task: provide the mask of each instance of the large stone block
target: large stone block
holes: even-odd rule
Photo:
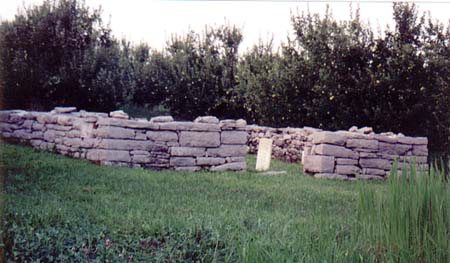
[[[138,150],[153,151],[158,150],[164,148],[167,152],[168,148],[168,147],[162,145],[158,145],[153,142],[149,141],[128,140],[112,139],[104,139],[100,142],[98,147],[103,149],[122,150]]]
[[[184,166],[180,167],[175,167],[175,171],[186,171],[191,172],[200,171],[202,168],[199,166]]]
[[[178,167],[181,166],[195,166],[196,164],[195,158],[191,157],[173,157],[171,158],[170,159],[170,166]]]
[[[205,148],[193,147],[171,147],[170,150],[172,156],[204,156],[206,152],[206,150]]]
[[[350,175],[355,175],[361,172],[361,170],[358,166],[352,165],[336,165],[336,172],[337,174]]]
[[[111,126],[101,126],[95,130],[95,135],[98,137],[104,138],[121,139],[134,139],[135,135],[135,131],[131,129],[124,128]]]
[[[356,165],[358,164],[358,160],[356,159],[340,158],[336,158],[336,164],[341,165]]]
[[[312,139],[312,143],[315,144],[328,144],[339,145],[343,145],[346,143],[347,139],[344,135],[332,132],[315,132],[317,133],[313,133],[310,137]]]
[[[412,153],[413,155],[422,156],[427,156],[428,154],[428,150],[427,145],[413,145]]]
[[[211,171],[241,171],[246,169],[246,163],[244,162],[234,162],[232,163],[228,163],[216,166],[211,167],[210,170]]]
[[[211,148],[207,149],[207,156],[210,157],[217,157],[215,156],[224,157],[241,156],[245,156],[247,153],[248,147],[245,145],[223,145],[217,148]]]
[[[418,144],[427,145],[428,143],[428,139],[425,137],[413,137],[402,136],[398,137],[398,143],[405,144],[413,144],[420,145]]]
[[[171,122],[167,123],[160,123],[159,125],[159,129],[161,130],[178,131],[199,131],[212,132],[216,132],[220,131],[220,128],[218,124],[206,123],[184,122]]]
[[[159,141],[170,142],[168,141],[177,142],[178,140],[178,136],[176,132],[170,131],[147,131],[146,134],[147,138],[154,141]]]
[[[235,120],[227,119],[219,122],[220,129],[223,130],[245,130],[246,128],[247,123],[245,120],[241,119]]]
[[[157,117],[152,117],[150,120],[150,122],[155,123],[162,123],[173,122],[174,120],[172,116],[155,116]]]
[[[306,172],[319,173],[332,173],[334,172],[335,164],[335,158],[332,156],[309,155],[305,157],[305,161],[303,165],[304,169]]]
[[[224,144],[245,144],[247,143],[247,139],[248,133],[245,131],[223,131],[221,134],[221,142]]]
[[[385,159],[367,158],[361,158],[359,161],[360,166],[363,168],[375,168],[385,170],[389,170],[391,167],[392,166],[391,161]]]
[[[321,155],[333,156],[336,157],[354,159],[358,159],[359,157],[358,153],[346,148],[342,146],[333,145],[329,144],[321,144],[313,146],[313,153]]]
[[[197,117],[194,121],[194,122],[203,123],[210,123],[217,124],[219,123],[219,119],[217,117],[211,116],[201,116]]]
[[[366,175],[370,175],[385,176],[386,174],[386,170],[381,169],[369,168],[363,168],[362,170],[362,174]]]
[[[214,165],[218,165],[223,164],[226,162],[225,158],[213,157],[198,157],[197,160],[197,165],[207,165],[209,166]]]
[[[87,151],[86,157],[88,160],[97,161],[112,161],[125,162],[129,162],[132,160],[128,151],[114,150],[95,149],[91,149]]]
[[[114,126],[132,128],[141,129],[145,129],[158,130],[160,124],[156,123],[146,122],[142,121],[130,120],[111,118],[99,118],[97,122],[97,125],[102,126]]]
[[[347,141],[346,146],[350,148],[355,148],[368,149],[377,150],[378,148],[378,142],[377,140],[361,139],[350,139],[348,140]]]
[[[218,147],[220,144],[220,136],[219,132],[199,132],[183,131],[180,134],[180,138],[179,140],[180,146],[206,147]]]

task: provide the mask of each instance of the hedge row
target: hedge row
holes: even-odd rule
[[[230,25],[207,29],[201,33],[192,32],[182,36],[175,36],[169,40],[165,49],[161,51],[154,50],[145,44],[131,45],[127,41],[114,38],[109,27],[102,23],[99,10],[89,10],[83,2],[72,0],[47,1],[42,4],[23,10],[11,21],[3,21],[0,27],[0,80],[4,105],[9,108],[49,109],[56,105],[71,105],[90,110],[106,111],[129,105],[150,109],[161,104],[179,119],[189,119],[193,116],[211,114],[220,117],[241,117],[252,123],[274,126],[311,126],[328,129],[347,129],[352,125],[371,126],[377,131],[390,131],[429,137],[431,149],[435,151],[448,151],[450,130],[450,28],[428,16],[419,15],[415,4],[393,3],[393,15],[396,25],[394,29],[387,29],[381,34],[374,34],[371,27],[361,22],[357,11],[348,21],[336,21],[328,10],[324,16],[306,13],[291,16],[294,38],[289,38],[276,50],[270,42],[261,42],[239,55],[238,50],[243,37],[239,29]]]

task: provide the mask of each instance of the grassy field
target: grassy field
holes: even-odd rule
[[[1,148],[2,172],[2,253],[12,262],[124,262],[369,262],[376,261],[376,256],[357,233],[359,193],[367,191],[384,195],[386,191],[386,184],[382,182],[345,182],[313,179],[302,175],[300,165],[274,161],[273,170],[288,170],[286,175],[261,175],[253,170],[255,160],[254,156],[248,156],[248,172],[158,172],[136,169],[97,166],[83,160],[75,160],[25,147],[2,144]]]

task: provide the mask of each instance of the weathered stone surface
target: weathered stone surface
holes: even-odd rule
[[[147,139],[147,135],[143,132],[141,131],[137,131],[135,137],[136,140],[145,140]]]
[[[336,165],[336,172],[337,174],[350,175],[355,175],[361,172],[360,168],[354,165]]]
[[[412,146],[410,145],[400,144],[396,144],[395,149],[395,154],[400,155],[405,155],[408,151],[412,149]]]
[[[245,144],[247,143],[247,139],[248,133],[244,131],[224,131],[222,132],[221,133],[221,142],[224,144]]]
[[[358,159],[359,157],[358,153],[346,148],[342,146],[333,145],[329,144],[318,144],[320,145],[315,145],[313,148],[313,153],[321,155],[333,156],[336,157],[354,159]]]
[[[219,125],[222,130],[245,130],[247,123],[245,120],[241,119],[236,120],[232,120],[226,119],[228,120],[223,120],[219,122]]]
[[[206,152],[206,149],[201,147],[171,147],[170,150],[171,155],[174,156],[204,156]]]
[[[220,129],[219,125],[215,124],[207,123],[203,123],[183,122],[171,122],[167,123],[160,123],[159,126],[159,130],[182,131],[220,131]]]
[[[425,137],[409,137],[406,136],[402,137],[398,137],[398,143],[405,144],[420,144],[424,145],[428,144],[428,139]]]
[[[129,119],[129,115],[123,111],[121,110],[115,110],[117,111],[113,111],[109,113],[109,115],[111,118],[124,119]]]
[[[377,140],[381,143],[381,142],[394,144],[398,142],[397,137],[378,134],[375,134],[374,137]]]
[[[196,164],[195,158],[191,157],[171,157],[170,160],[170,165],[175,167],[182,166],[195,166]]]
[[[427,145],[413,145],[412,153],[413,155],[422,156],[428,156],[428,150]]]
[[[75,107],[56,107],[50,112],[53,113],[69,113],[74,112],[78,109]]]
[[[246,158],[244,157],[226,157],[226,162],[246,162]]]
[[[220,134],[217,132],[198,132],[182,131],[180,134],[179,142],[181,147],[182,146],[204,147],[216,147],[220,146]]]
[[[114,150],[93,149],[92,149],[87,152],[86,158],[89,160],[96,161],[114,161],[125,162],[129,162],[132,160],[128,151]]]
[[[33,122],[32,126],[32,130],[36,130],[41,131],[45,129],[45,125],[36,121],[34,122]]]
[[[356,165],[358,164],[358,160],[356,159],[340,158],[336,158],[336,164],[341,165]]]
[[[272,151],[272,147],[273,141],[272,139],[262,138],[259,141],[256,164],[256,170],[259,171],[265,171],[269,169],[270,167]]]
[[[228,163],[216,166],[211,167],[210,170],[211,171],[241,171],[246,169],[246,163],[244,162],[236,162],[232,163]]]
[[[81,137],[81,132],[78,130],[70,130],[72,131],[68,131],[66,134],[67,137],[72,138]]]
[[[310,155],[305,157],[305,162],[303,165],[304,169],[306,172],[319,173],[332,173],[334,172],[335,162],[335,158],[331,156],[326,156]]]
[[[50,114],[46,113],[41,113],[36,116],[36,120],[40,123],[42,124],[51,123],[56,123],[57,119],[52,117]]]
[[[182,167],[175,167],[175,171],[187,171],[191,172],[200,171],[202,168],[199,166],[186,166]]]
[[[47,129],[51,129],[59,131],[68,131],[72,129],[72,126],[66,126],[54,124],[47,124],[45,125]]]
[[[150,141],[127,140],[115,139],[104,139],[100,142],[98,147],[103,149],[124,150],[140,150],[151,151],[157,149],[164,149],[168,150],[168,147],[164,146],[158,145]]]
[[[352,180],[349,177],[344,175],[332,173],[317,173],[313,175],[315,178],[324,179],[330,179],[347,180]]]
[[[392,155],[397,155],[397,153],[396,144],[387,143],[381,142],[379,142],[379,152]]]
[[[33,120],[25,120],[21,126],[22,128],[27,129],[32,129],[32,126],[34,122]]]
[[[375,158],[379,157],[378,154],[371,152],[359,152],[359,157],[362,158]]]
[[[367,175],[372,175],[385,176],[386,174],[386,170],[381,169],[369,168],[363,168],[362,170],[362,174]]]
[[[347,147],[351,148],[355,148],[370,149],[377,150],[378,148],[378,142],[377,140],[359,139],[348,139],[346,145]]]
[[[75,147],[82,147],[80,146],[84,143],[83,142],[81,138],[64,138],[63,141],[64,144],[68,146]]]
[[[316,132],[311,135],[312,143],[315,144],[327,144],[340,145],[344,145],[348,139],[344,136],[336,133],[330,132]]]
[[[155,123],[160,123],[173,122],[174,120],[172,116],[157,116],[152,118],[151,117],[150,122]]]
[[[146,122],[131,120],[118,119],[110,118],[99,118],[97,122],[97,125],[102,126],[115,126],[132,128],[143,129],[147,129],[158,130],[159,128],[159,124],[157,123]]]
[[[178,136],[176,132],[170,131],[147,131],[146,134],[147,138],[154,141],[162,141],[166,142],[170,141],[174,142],[178,142]]]
[[[199,116],[201,117],[197,117],[194,121],[194,122],[201,123],[210,123],[217,124],[219,123],[219,119],[217,117],[213,116]]]
[[[241,156],[245,156],[247,153],[247,146],[245,145],[223,145],[217,148],[211,148],[207,149],[207,157],[217,157],[215,156],[224,157]]]
[[[35,139],[43,139],[44,137],[44,133],[41,131],[33,131],[31,134],[30,138]]]
[[[359,161],[360,166],[363,168],[375,168],[379,169],[388,170],[391,168],[391,162],[388,160],[383,159],[367,158],[361,158]]]
[[[225,158],[213,157],[198,157],[197,160],[197,165],[210,165],[208,166],[214,165],[218,165],[223,164],[226,162]]]
[[[44,140],[48,142],[49,142],[53,141],[56,137],[56,131],[52,130],[47,130],[49,131],[44,132]]]

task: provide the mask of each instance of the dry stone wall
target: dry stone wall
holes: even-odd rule
[[[297,128],[275,128],[253,125],[247,125],[248,138],[249,153],[257,153],[260,138],[267,138],[273,140],[272,149],[272,157],[281,160],[288,162],[300,162],[304,146],[307,144],[308,136],[315,132],[321,131],[320,129],[310,128],[311,127]]]
[[[394,162],[397,161],[399,172],[403,168],[412,164],[416,165],[418,169],[428,170],[427,160],[428,152],[427,145],[428,141],[426,137],[408,137],[401,134],[386,133],[374,134],[369,127],[365,130],[343,131],[331,132],[325,131],[313,133],[308,137],[308,141],[304,148],[303,152],[302,161],[305,174],[311,175],[318,178],[325,178],[351,180],[356,179],[385,179],[389,174]]]
[[[238,171],[246,169],[245,155],[247,154],[247,141],[246,122],[242,120],[219,120],[212,116],[198,117],[194,122],[175,122],[171,116],[154,117],[149,122],[145,119],[130,119],[126,113],[118,111],[109,114],[81,111],[71,107],[58,107],[50,112],[30,112],[18,110],[8,111],[0,111],[0,134],[3,139],[14,140],[31,144],[34,148],[52,151],[76,158],[87,159],[98,164],[133,167],[139,167],[158,170],[165,169],[188,171],[208,170],[213,171],[220,171],[231,170]]]

